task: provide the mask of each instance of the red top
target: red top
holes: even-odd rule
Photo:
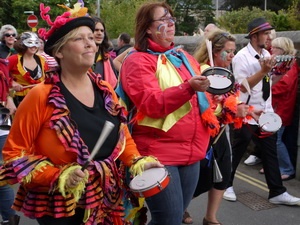
[[[283,126],[287,126],[291,124],[293,119],[293,116],[296,100],[298,84],[298,75],[300,71],[300,67],[298,65],[296,61],[292,66],[290,70],[272,87],[272,104],[275,112],[281,117]]]
[[[177,70],[182,79],[183,83],[177,86],[171,86],[162,91],[156,76],[158,55],[142,52],[134,52],[129,55],[123,63],[120,76],[123,89],[140,112],[151,118],[163,118],[172,113],[188,101],[190,101],[192,108],[189,112],[178,121],[166,132],[156,128],[134,124],[132,134],[141,155],[152,155],[156,157],[165,165],[187,165],[192,164],[204,158],[208,146],[209,138],[209,134],[208,130],[204,125],[199,112],[199,107],[196,93],[191,87],[188,81],[192,76],[183,63]],[[168,50],[149,40],[149,49],[155,52],[164,52]],[[193,57],[186,53],[186,56],[197,65],[199,70],[201,68]]]

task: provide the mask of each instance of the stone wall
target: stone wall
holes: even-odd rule
[[[194,36],[176,36],[175,39],[175,44],[178,45],[183,45],[185,49],[186,50],[190,53],[193,53],[197,46],[202,42],[203,38],[204,37]],[[300,52],[300,31],[290,31],[286,32],[278,32],[276,33],[277,37],[287,37],[294,41],[296,50],[297,48]],[[249,40],[245,38],[246,34],[235,34],[236,40],[237,49],[241,48],[247,44]]]

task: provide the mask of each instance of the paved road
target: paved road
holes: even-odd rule
[[[268,193],[265,182],[264,176],[258,173],[258,172],[262,165],[252,166],[248,166],[241,164],[238,169],[234,185],[235,190],[238,197],[238,202],[230,202],[223,200],[219,214],[219,219],[223,225],[300,225],[300,207],[282,206],[284,205],[276,206],[272,205],[267,202]],[[193,225],[202,225],[202,220],[204,216],[206,208],[207,195],[203,194],[193,200],[188,210],[193,217],[194,222]],[[300,196],[300,181],[294,179],[289,181],[284,182],[284,184],[288,189],[291,194]],[[38,223],[34,220],[29,219],[22,216],[20,223],[20,225],[38,225]],[[169,225],[173,224],[165,224]]]

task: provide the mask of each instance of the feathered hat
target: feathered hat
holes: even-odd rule
[[[56,17],[56,19],[52,22],[49,15],[50,8],[49,6],[45,7],[43,3],[40,4],[40,15],[43,20],[47,22],[47,24],[52,27],[48,31],[44,28],[39,29],[38,32],[39,36],[46,41],[45,48],[44,46],[44,51],[52,57],[52,47],[56,42],[67,34],[72,30],[81,26],[85,26],[89,27],[93,32],[95,28],[95,24],[93,20],[88,16],[87,12],[88,10],[84,5],[83,1],[78,1],[74,6],[74,8],[72,9],[64,5],[57,5],[68,10],[61,15]]]

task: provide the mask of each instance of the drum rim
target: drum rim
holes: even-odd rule
[[[282,125],[282,120],[281,118],[277,113],[273,112],[266,112],[262,113],[258,119],[258,124],[260,128],[267,132],[271,132],[273,133],[278,131]],[[260,123],[262,117],[264,116],[268,116],[266,115],[275,115],[275,116],[278,120],[279,121],[278,126],[279,127],[275,127],[277,128],[271,131],[267,131],[264,129],[263,128],[264,125],[261,125],[261,121]]]
[[[212,87],[208,87],[208,89],[206,91],[212,94],[224,94],[228,92],[233,88],[235,80],[233,73],[229,70],[225,68],[221,67],[209,67],[203,71],[201,75],[207,77],[212,74],[206,74],[210,71],[215,70],[219,70],[227,72],[227,79],[229,76],[229,81],[230,79],[231,83],[228,87],[221,89],[217,89]]]
[[[138,175],[134,177],[129,184],[129,186],[132,192],[139,192],[137,193],[147,191],[151,189],[156,187],[157,185],[157,183],[152,184],[152,185],[142,189],[136,189],[132,187],[132,182],[134,182],[135,178],[136,180],[138,176],[141,176],[139,175]],[[161,168],[159,169],[164,169],[165,174],[164,175],[161,179],[162,180],[156,181],[162,183],[162,181],[164,181],[168,176],[168,172],[166,168]],[[148,170],[155,169],[156,169],[156,168],[152,168]]]

